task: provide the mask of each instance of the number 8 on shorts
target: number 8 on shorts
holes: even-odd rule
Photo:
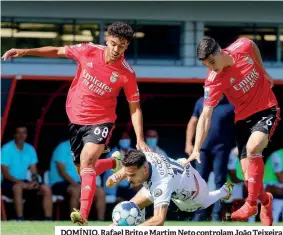
[[[111,136],[111,132],[112,132],[114,126],[113,123],[107,123],[103,124],[99,124],[91,126],[90,131],[89,131],[87,136],[85,137],[89,140],[87,141],[98,144],[107,144]]]

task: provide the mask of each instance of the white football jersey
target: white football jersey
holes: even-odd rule
[[[186,202],[191,201],[196,191],[196,185],[194,175],[194,171],[193,167],[189,164],[185,167],[181,165],[175,160],[161,155],[156,153],[150,152],[144,152],[149,163],[150,173],[149,180],[142,185],[148,190],[153,197],[154,207],[161,205],[169,205],[171,198],[175,203],[175,200]]]

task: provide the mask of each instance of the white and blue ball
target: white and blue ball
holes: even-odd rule
[[[124,201],[116,205],[112,213],[112,218],[113,222],[119,226],[135,226],[141,222],[141,212],[138,206],[133,202],[128,201]]]

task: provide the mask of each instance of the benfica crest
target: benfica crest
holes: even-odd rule
[[[245,59],[249,64],[253,64],[253,62],[252,58],[248,57],[245,58]]]
[[[110,81],[113,83],[117,82],[117,81],[119,77],[119,76],[118,72],[112,72],[112,74],[110,78]]]
[[[230,78],[230,84],[232,84],[237,80],[235,78]]]

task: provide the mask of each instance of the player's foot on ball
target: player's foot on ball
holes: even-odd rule
[[[228,182],[227,182],[221,187],[227,192],[227,196],[226,196],[220,199],[223,201],[229,200],[231,198],[234,185],[232,183]]]
[[[80,210],[78,210],[74,208],[73,210],[74,210],[71,214],[70,216],[71,220],[74,224],[78,224],[80,226],[84,226],[88,225],[88,221],[83,217],[79,211]]]
[[[115,173],[119,171],[122,167],[121,161],[122,159],[122,155],[119,151],[115,151],[111,156],[112,159],[113,157],[116,161],[116,168],[115,168],[111,170]]]
[[[231,214],[231,219],[237,221],[245,221],[250,217],[257,215],[258,211],[258,210],[257,206],[250,206],[248,202],[244,202],[246,203],[239,209]]]
[[[123,176],[124,174],[123,168],[121,169],[116,173],[115,173],[108,177],[107,182],[106,180],[106,185],[107,187],[112,188],[114,187],[121,182],[124,178]]]
[[[267,205],[265,205],[265,206],[261,204],[261,209],[260,216],[261,224],[264,226],[272,226],[273,222],[272,207],[272,202],[273,198],[272,194],[267,192],[268,198],[269,196],[269,201]]]

